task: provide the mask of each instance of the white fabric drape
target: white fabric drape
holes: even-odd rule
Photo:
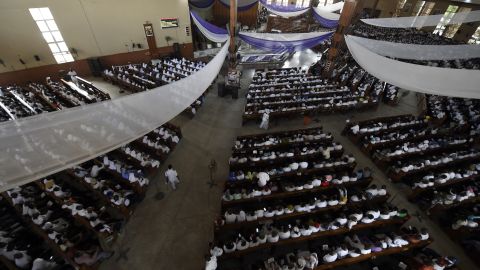
[[[326,19],[331,20],[339,20],[340,16],[340,14],[335,13],[323,10],[323,9],[316,7],[317,8],[313,7],[314,11],[315,12],[320,16]]]
[[[195,24],[205,37],[213,42],[220,43],[222,43],[228,40],[229,39],[229,35],[227,34],[220,34],[212,32],[207,29],[199,22],[195,16],[191,16],[192,19]]]
[[[340,10],[342,10],[344,5],[344,4],[343,0],[342,2],[338,2],[330,5],[325,6],[319,5],[316,7],[324,11],[329,12],[334,12]]]
[[[130,95],[107,101],[34,116],[6,122],[0,124],[0,192],[63,170],[115,149],[140,137],[175,117],[196,100],[210,85],[217,75],[226,57],[229,43],[228,40],[221,50],[204,68],[181,80],[148,91]]]
[[[313,38],[319,37],[332,32],[332,31],[323,32],[319,32],[297,33],[265,33],[249,32],[245,32],[241,31],[240,34],[251,37],[255,38],[260,39],[275,41],[292,41],[305,40]]]
[[[466,98],[480,98],[480,71],[476,70],[455,69],[434,67],[419,65],[398,61],[376,54],[355,41],[349,36],[344,36],[349,50],[353,57],[360,66],[368,72],[379,79],[399,87],[417,92],[446,96]]]
[[[385,18],[366,19],[362,19],[363,22],[371,25],[383,27],[394,28],[416,28],[420,27],[433,26],[437,26],[444,14],[439,14],[437,15],[415,16],[407,17]],[[465,23],[479,21],[480,19],[480,9],[475,11],[463,12],[459,12],[454,15],[448,23],[448,25]]]
[[[265,5],[263,6],[270,12],[276,15],[280,16],[284,18],[287,18],[299,16],[303,14],[309,10],[308,8],[306,9],[301,10],[292,12],[284,12],[276,10],[273,9]]]
[[[459,59],[480,58],[480,45],[423,45],[411,44],[397,43],[386,41],[376,40],[355,36],[349,36],[350,39],[374,52],[383,56],[401,59],[426,60],[450,60]]]

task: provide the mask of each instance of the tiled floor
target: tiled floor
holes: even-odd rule
[[[262,132],[257,125],[252,123],[242,126],[241,121],[245,99],[232,100],[231,97],[218,98],[214,89],[207,96],[205,105],[199,109],[194,120],[182,115],[176,117],[172,122],[182,128],[183,138],[168,160],[178,171],[181,183],[177,191],[167,190],[162,174],[167,164],[163,165],[157,176],[151,181],[151,185],[143,202],[138,206],[117,243],[116,254],[101,265],[100,269],[106,270],[141,269],[202,269],[204,265],[204,256],[208,249],[207,243],[213,239],[213,220],[220,212],[220,199],[222,190],[217,186],[210,186],[208,165],[213,158],[219,166],[213,179],[218,183],[224,182],[228,174],[228,160],[235,136]],[[382,116],[410,113],[417,114],[417,101],[415,93],[404,92],[399,105],[394,107],[381,104],[377,110],[357,113],[338,114],[318,117],[319,122],[310,126],[323,126],[325,130],[331,131],[336,140],[344,145],[346,153],[351,153],[355,156],[360,167],[368,166],[375,169],[374,181],[386,185],[393,198],[393,203],[402,208],[408,209],[411,214],[421,213],[416,206],[406,199],[401,186],[392,184],[380,170],[354,145],[340,134],[344,126],[346,119],[359,120]],[[410,223],[420,227],[427,227],[435,241],[431,246],[441,253],[459,257],[461,269],[466,270],[477,269],[469,259],[465,257],[461,249],[442,232],[439,227],[422,214],[421,219],[413,218]],[[295,54],[283,67],[311,64],[318,58],[312,52]],[[270,131],[303,128],[303,120],[299,118],[294,120],[280,121],[271,125]],[[242,81],[243,89],[240,93],[240,98],[244,95],[254,70],[244,70]],[[108,89],[114,98],[120,95],[117,87],[92,79],[101,89]],[[166,194],[163,199],[157,200],[155,195],[159,192]]]

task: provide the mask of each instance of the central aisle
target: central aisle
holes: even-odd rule
[[[216,86],[207,95],[204,104],[192,120],[182,115],[175,118],[172,123],[182,128],[183,138],[151,183],[145,199],[137,208],[125,228],[117,244],[115,255],[101,265],[100,269],[124,270],[132,269],[201,269],[204,265],[204,256],[208,251],[208,244],[213,238],[213,221],[220,212],[220,207],[223,183],[228,177],[228,161],[235,136],[265,132],[258,128],[257,124],[250,123],[242,128],[241,119],[244,108],[246,90],[253,74],[253,70],[245,70],[242,79],[242,90],[237,101],[230,98],[218,98]],[[360,120],[377,117],[411,113],[417,115],[417,100],[415,94],[406,92],[404,96],[401,95],[399,105],[394,107],[381,104],[377,110],[358,113],[337,114],[319,117],[319,122],[314,122],[308,127],[323,126],[325,131],[331,131],[336,141],[344,145],[346,153],[351,153],[357,158],[358,168],[368,166],[374,169],[374,181],[385,184],[392,195],[395,205],[408,209],[413,216],[418,211],[415,205],[408,202],[398,186],[385,181],[386,177],[354,144],[340,134],[345,124],[346,119]],[[457,256],[462,263],[463,269],[473,269],[463,254],[436,225],[424,219],[420,224],[417,218],[412,218],[411,222],[420,227],[427,227],[435,240],[432,246],[441,253]],[[180,185],[176,191],[169,190],[166,185],[163,174],[168,164],[172,164],[180,175]],[[290,120],[282,120],[278,125],[273,122],[269,131],[297,129],[304,127],[302,117]],[[217,171],[214,178],[218,185],[212,187],[209,183],[209,164],[213,158],[217,164]],[[159,189],[164,195],[163,199],[155,199]],[[298,62],[298,58],[294,57],[292,62]]]

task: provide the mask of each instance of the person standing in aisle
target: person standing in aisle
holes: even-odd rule
[[[176,184],[180,183],[179,182],[179,180],[178,175],[176,170],[174,170],[172,165],[168,165],[168,168],[165,173],[166,180],[166,184],[170,184],[173,190],[176,190]]]
[[[260,128],[267,130],[269,125],[269,111],[267,108],[263,114],[262,119],[260,126]]]

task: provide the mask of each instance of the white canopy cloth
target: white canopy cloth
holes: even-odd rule
[[[334,12],[340,10],[342,10],[344,5],[344,4],[343,0],[342,2],[338,2],[330,5],[324,6],[319,5],[316,7],[324,11],[329,12]]]
[[[287,12],[283,12],[278,10],[275,10],[266,5],[263,5],[268,11],[276,15],[280,16],[284,18],[287,18],[299,16],[303,14],[309,10],[308,8],[301,10],[292,12],[292,11]]]
[[[246,32],[240,31],[240,34],[243,35],[255,38],[260,39],[275,41],[290,41],[305,40],[319,37],[332,32],[332,31],[322,32],[318,32],[296,33],[264,33],[250,32]]]
[[[351,54],[358,64],[368,72],[379,79],[404,89],[422,93],[465,98],[480,98],[480,71],[476,70],[455,69],[434,67],[412,64],[391,59],[377,54],[358,43],[349,36],[345,36],[346,42]]]
[[[327,11],[324,10],[318,7],[314,8],[313,7],[314,11],[315,12],[322,17],[329,20],[339,20],[340,16],[340,14],[335,13]]]
[[[376,40],[355,36],[349,36],[349,38],[359,44],[373,52],[384,56],[401,59],[428,60],[450,60],[461,59],[480,58],[480,45],[421,45],[413,44],[397,43],[386,41]]]
[[[180,113],[197,99],[210,85],[217,75],[226,57],[229,43],[228,41],[220,51],[204,68],[181,80],[148,91],[130,95],[111,100],[68,109],[0,123],[0,191],[6,190],[41,178],[71,167],[113,150],[140,137],[165,123]]]
[[[225,33],[220,32],[222,31],[218,31],[216,30],[220,28],[209,23],[205,21],[195,13],[193,12],[189,12],[191,13],[191,17],[194,23],[203,35],[208,39],[214,42],[218,43],[222,43],[228,40],[229,36],[226,31],[227,30],[223,29]]]
[[[396,28],[416,28],[420,27],[433,26],[437,26],[444,14],[439,14],[437,15],[416,16],[406,17],[384,18],[366,19],[362,19],[363,22],[372,25],[381,27]],[[479,21],[480,19],[480,9],[475,11],[463,12],[459,12],[454,15],[448,23],[449,25],[454,24],[458,24]]]

